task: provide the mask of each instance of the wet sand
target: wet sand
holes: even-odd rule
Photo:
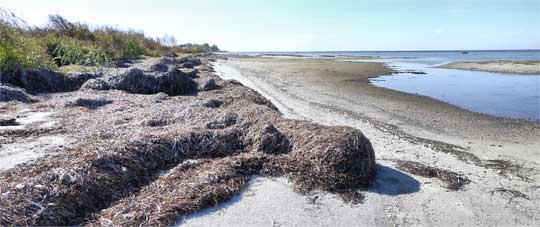
[[[539,123],[535,122],[494,117],[469,111],[426,97],[376,87],[368,83],[369,78],[391,73],[389,69],[380,63],[346,62],[320,59],[274,58],[232,58],[218,63],[214,67],[221,78],[238,80],[271,100],[286,117],[313,121],[327,125],[345,125],[360,129],[370,140],[375,150],[379,167],[375,185],[365,190],[366,200],[364,204],[351,206],[332,198],[331,194],[325,193],[313,194],[316,198],[294,195],[285,187],[275,187],[270,194],[265,185],[273,185],[272,179],[260,180],[230,203],[193,215],[183,224],[190,226],[235,224],[242,226],[256,225],[271,226],[277,224],[287,226],[302,223],[317,226],[394,225],[523,225],[539,223],[540,190],[539,177],[540,160]],[[396,169],[397,160],[416,161],[430,166],[465,174],[472,182],[464,190],[455,192],[447,190],[440,181]],[[292,204],[269,202],[277,200],[280,195],[286,195]],[[286,212],[298,210],[298,206],[308,206],[301,212]]]
[[[446,64],[438,67],[441,68],[454,69],[459,69],[477,71],[496,72],[500,73],[521,74],[540,74],[540,61],[483,61],[481,62],[457,62]]]

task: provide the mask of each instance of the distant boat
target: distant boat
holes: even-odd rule
[[[468,54],[470,52],[464,51],[462,51],[461,54]]]

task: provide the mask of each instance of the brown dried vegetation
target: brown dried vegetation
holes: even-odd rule
[[[213,80],[220,85],[216,90],[199,92],[191,96],[141,95],[117,91],[85,90],[51,99],[63,99],[67,96],[84,96],[85,100],[100,98],[112,101],[81,112],[71,106],[53,105],[58,114],[64,117],[63,130],[79,139],[77,143],[59,154],[50,156],[33,164],[20,165],[0,173],[0,225],[98,225],[131,226],[135,225],[164,226],[173,224],[187,214],[224,202],[241,191],[251,176],[257,174],[289,177],[297,191],[304,192],[319,189],[338,193],[357,202],[361,201],[361,195],[352,193],[353,189],[370,184],[375,176],[375,161],[374,152],[368,139],[358,130],[347,127],[329,127],[307,122],[282,118],[272,104],[262,96],[239,84],[222,80],[201,69],[209,65],[203,64],[196,78]],[[165,124],[132,124],[133,119],[144,120],[157,114],[170,117]],[[207,107],[205,100],[215,100],[220,104]],[[111,116],[108,111],[116,114]]]

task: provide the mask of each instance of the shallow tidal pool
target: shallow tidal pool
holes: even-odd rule
[[[401,73],[373,78],[371,83],[377,86],[420,95],[428,96],[460,107],[469,110],[495,116],[521,119],[540,120],[540,75],[519,75],[485,72],[436,68],[432,67],[436,61],[418,59],[408,60],[383,60],[397,71],[407,71],[412,70],[427,73],[425,74]]]

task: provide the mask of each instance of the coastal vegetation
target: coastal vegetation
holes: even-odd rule
[[[92,26],[88,24],[70,21],[59,15],[50,15],[48,24],[44,26],[31,26],[7,10],[0,9],[0,70],[4,71],[20,68],[43,68],[54,69],[58,67],[73,64],[93,66],[106,66],[139,58],[143,56],[151,56],[176,55],[176,53],[199,53],[220,51],[216,45],[202,44],[177,44],[175,37],[168,35],[161,37],[147,37],[144,32],[131,29],[124,30],[110,26]]]

